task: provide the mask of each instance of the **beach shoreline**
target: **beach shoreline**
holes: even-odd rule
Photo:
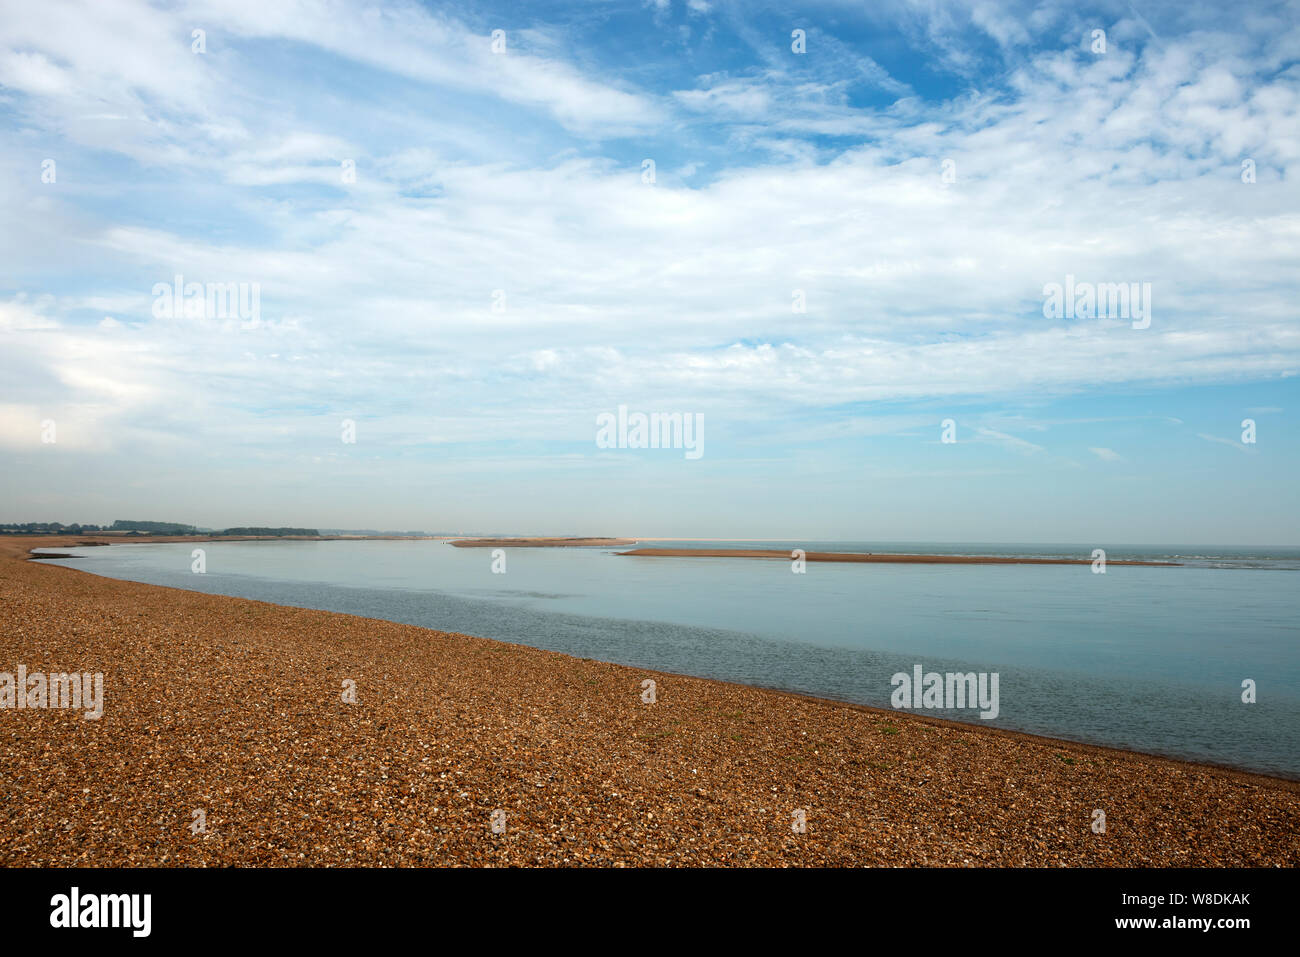
[[[103,670],[108,704],[100,723],[59,712],[0,712],[0,753],[13,796],[0,813],[0,864],[401,864],[468,863],[651,865],[741,864],[1294,866],[1300,853],[1300,781],[748,686],[580,659],[519,645],[382,621],[129,582],[28,562],[29,549],[75,546],[94,536],[0,538],[0,590],[6,647],[0,669]],[[258,796],[260,787],[295,809],[309,796],[307,821],[276,816]],[[193,807],[204,807],[221,828],[196,837],[187,830]],[[339,703],[339,682],[351,674],[358,683],[359,704]],[[515,825],[493,836],[487,819],[502,808]],[[795,808],[807,811],[807,833],[792,833],[788,819]],[[40,842],[38,835],[58,828],[83,840]],[[1092,831],[1092,811],[1107,808],[1107,833]],[[644,680],[657,681],[658,701],[642,703]]]

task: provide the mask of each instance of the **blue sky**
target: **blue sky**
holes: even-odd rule
[[[1300,206],[1300,12],[1296,4],[832,3],[615,2],[478,4],[297,2],[149,3],[120,0],[0,7],[0,256],[0,521],[152,518],[208,525],[258,524],[753,538],[1297,544]],[[596,447],[596,416],[619,407],[704,416],[704,453]],[[1152,319],[1045,317],[1044,286],[1070,277],[1089,284],[1149,283]],[[158,316],[157,284],[184,281],[257,286],[258,315]],[[943,420],[955,421],[956,442],[941,442]],[[343,420],[356,423],[356,443],[341,441]]]

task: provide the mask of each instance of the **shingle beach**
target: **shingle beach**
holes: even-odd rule
[[[15,538],[0,540],[0,672],[103,672],[105,712],[95,721],[76,710],[0,709],[0,864],[7,866],[563,865],[962,866],[1293,866],[1300,857],[1300,783],[712,681],[639,670],[489,640],[369,619],[120,581],[26,561],[31,547],[70,546],[83,539]],[[643,680],[656,681],[656,702],[642,703]],[[1096,809],[1105,812],[1105,833],[1092,830]],[[344,702],[345,682],[355,682],[356,704]],[[803,834],[791,827],[799,810],[807,824]]]

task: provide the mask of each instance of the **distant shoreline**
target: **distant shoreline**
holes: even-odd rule
[[[812,551],[803,553],[803,560],[810,562],[915,564],[1035,564],[1055,565],[1092,564],[1091,558],[1043,558],[1000,556],[964,556],[954,555],[820,552]],[[639,548],[617,553],[622,556],[775,559],[791,560],[795,556],[785,550],[740,549]],[[1107,560],[1106,565],[1180,567],[1182,563],[1161,561],[1121,560]]]
[[[60,547],[89,547],[130,544],[173,544],[223,542],[287,541],[298,542],[348,541],[448,541],[450,536],[341,535],[299,536],[195,534],[189,535],[129,535],[117,533],[92,533],[80,535],[63,535],[52,533],[48,535],[0,535],[0,543],[9,540],[33,541],[45,538],[51,539],[50,545],[34,544],[31,548]],[[60,557],[78,557],[33,553],[28,560],[36,560]]]

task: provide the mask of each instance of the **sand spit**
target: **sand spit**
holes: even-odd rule
[[[603,538],[599,537],[575,538],[522,537],[518,538],[489,538],[452,540],[451,545],[460,548],[517,547],[623,547],[636,544],[637,539]]]
[[[803,557],[809,562],[952,564],[1042,564],[1046,565],[1091,564],[1092,558],[1032,558],[1024,557],[853,553],[807,551]],[[624,556],[651,557],[736,558],[792,560],[792,552],[781,550],[738,549],[641,548],[617,553]],[[1129,566],[1175,566],[1181,563],[1170,562],[1115,560],[1107,559],[1106,565]]]
[[[20,865],[1155,865],[1291,866],[1300,858],[1300,783],[570,657],[514,645],[380,621],[119,581],[22,560],[28,547],[71,545],[70,539],[0,540],[0,671],[103,672],[104,712],[95,722],[67,710],[0,710],[0,865]],[[657,681],[655,704],[641,701],[645,679]],[[1096,808],[1107,815],[1104,835],[1090,829]],[[794,811],[805,812],[806,833],[791,830]],[[356,704],[342,701],[347,681],[355,681]],[[491,831],[496,810],[504,812],[504,834]]]

